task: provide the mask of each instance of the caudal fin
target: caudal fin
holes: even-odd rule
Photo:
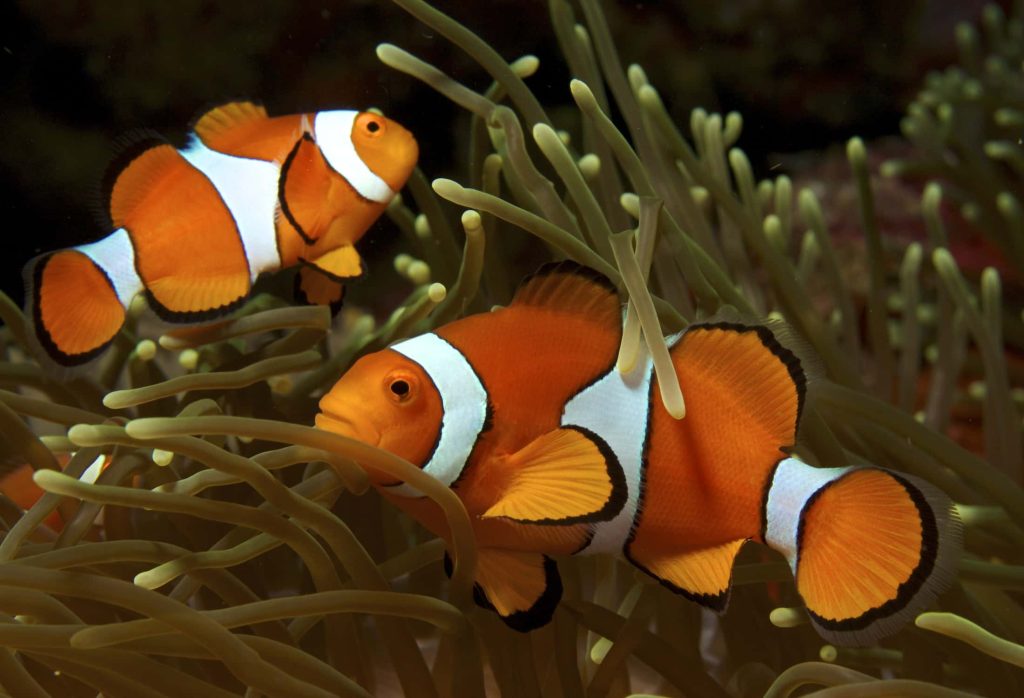
[[[866,645],[897,631],[951,585],[962,542],[961,523],[950,500],[934,487],[913,477],[876,468],[814,468],[794,459],[784,459],[775,471],[767,497],[765,542],[785,555],[795,573],[797,589],[818,632],[830,642],[841,645]]]
[[[61,367],[72,367],[82,365],[97,357],[111,342],[125,321],[125,308],[110,277],[93,259],[78,250],[68,249],[40,256],[29,262],[25,271],[29,312],[33,325],[35,338],[48,356]]]

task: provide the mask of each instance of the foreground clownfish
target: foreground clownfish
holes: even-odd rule
[[[242,304],[260,273],[302,264],[297,281],[298,294],[312,304],[337,305],[343,296],[343,281],[363,274],[363,261],[354,246],[411,174],[418,156],[417,142],[404,127],[376,113],[339,110],[270,118],[261,106],[238,101],[211,110],[198,119],[186,148],[179,150],[158,139],[144,141],[125,152],[111,168],[108,209],[114,231],[97,242],[45,254],[30,261],[26,268],[27,297],[36,337],[48,355],[61,366],[81,365],[100,355],[121,328],[129,302],[141,291],[162,320],[190,323],[223,315]]]
[[[361,358],[321,400],[316,426],[383,448],[421,467],[457,492],[472,519],[479,549],[475,596],[480,604],[495,610],[509,626],[524,632],[549,622],[562,591],[553,555],[617,553],[673,591],[720,612],[728,603],[734,558],[747,541],[763,543],[783,554],[793,570],[798,590],[819,633],[837,644],[866,644],[893,632],[949,585],[960,548],[960,523],[949,500],[933,487],[909,476],[875,468],[815,468],[787,455],[795,440],[808,382],[800,362],[769,326],[722,322],[697,323],[667,340],[687,405],[687,418],[677,422],[663,407],[649,358],[624,375],[615,368],[623,315],[615,289],[603,276],[574,264],[548,265],[524,282],[507,308],[468,317]],[[409,485],[369,473],[384,496],[442,538],[449,535],[440,508]]]

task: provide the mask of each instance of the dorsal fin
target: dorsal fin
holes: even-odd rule
[[[621,325],[621,302],[615,287],[607,277],[588,267],[569,260],[545,264],[522,281],[513,298],[510,306],[531,306],[548,310],[584,315],[600,323],[607,323],[617,328]]]
[[[206,146],[215,150],[224,150],[229,142],[236,142],[239,131],[243,131],[268,119],[268,114],[263,106],[250,101],[234,101],[211,108],[201,115],[194,123],[193,130]]]
[[[124,152],[115,162],[117,170],[111,169],[108,210],[114,227],[123,227],[126,219],[156,186],[181,156],[171,145],[159,140],[143,140]]]

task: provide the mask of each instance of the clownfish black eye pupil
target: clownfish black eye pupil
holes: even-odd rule
[[[367,125],[367,131],[371,133],[375,133],[380,130],[381,127],[379,123],[375,121],[370,121]]]
[[[409,394],[410,388],[409,383],[404,380],[395,380],[390,385],[390,389],[393,394],[400,398],[403,398]]]

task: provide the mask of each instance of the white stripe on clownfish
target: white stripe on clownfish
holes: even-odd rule
[[[218,192],[234,221],[245,252],[253,282],[262,272],[279,269],[281,263],[277,243],[275,216],[278,194],[279,164],[260,160],[240,157],[219,152],[208,147],[198,137],[193,136],[188,146],[179,152],[191,165],[204,174]]]
[[[766,511],[767,525],[765,535],[766,544],[783,554],[795,573],[798,562],[799,530],[801,521],[809,500],[823,487],[851,471],[852,467],[824,468],[813,468],[794,458],[787,458],[780,461],[772,476],[767,496]]]
[[[136,270],[134,248],[127,231],[123,228],[119,228],[107,236],[95,242],[78,246],[73,248],[90,258],[104,273],[113,286],[118,299],[126,309],[133,297],[143,289],[144,285]]]
[[[462,472],[487,421],[488,409],[488,395],[476,372],[462,353],[447,341],[432,332],[393,345],[390,348],[420,365],[436,388],[442,402],[442,419],[437,442],[432,453],[422,469],[448,486],[452,485]],[[404,483],[388,487],[387,492],[408,497],[423,497],[422,492]]]
[[[371,170],[358,153],[352,140],[352,131],[355,120],[359,113],[351,110],[336,110],[317,113],[314,119],[314,139],[329,165],[344,178],[362,198],[381,203],[388,203],[396,194],[385,181]]]
[[[581,426],[601,436],[615,454],[623,470],[627,489],[626,503],[613,519],[595,524],[592,538],[578,554],[620,553],[626,544],[635,523],[642,487],[645,451],[654,396],[651,392],[653,376],[653,362],[645,346],[641,346],[634,368],[625,375],[614,368],[569,400],[563,409],[562,424]],[[679,341],[682,332],[666,338],[666,343],[670,349]],[[615,405],[615,409],[609,409],[608,405]]]

